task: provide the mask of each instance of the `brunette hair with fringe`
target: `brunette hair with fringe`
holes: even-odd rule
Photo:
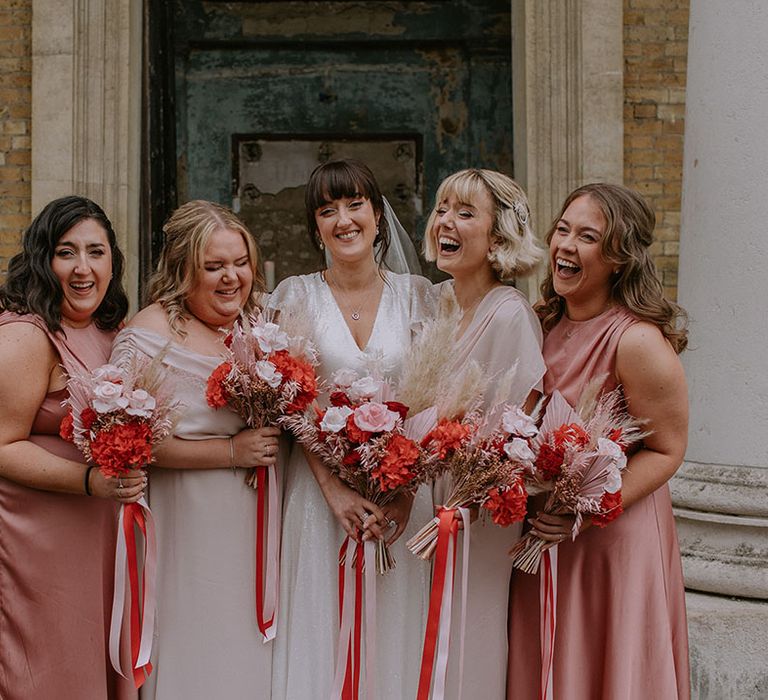
[[[110,221],[101,207],[91,200],[81,196],[67,196],[49,202],[33,220],[22,236],[22,250],[9,260],[6,281],[0,288],[0,309],[22,314],[35,314],[43,319],[50,331],[55,332],[61,330],[63,289],[51,266],[57,244],[63,235],[82,221],[92,220],[98,223],[105,231],[112,259],[112,276],[103,300],[92,316],[96,326],[103,330],[115,330],[123,322],[128,310],[128,299],[122,284],[124,257],[117,244],[116,236]]]
[[[656,325],[678,354],[687,347],[687,314],[682,307],[666,298],[650,251],[656,220],[652,208],[640,194],[624,186],[604,183],[591,183],[578,188],[567,197],[547,234],[546,241],[550,243],[558,224],[569,205],[579,197],[589,196],[599,207],[606,221],[606,229],[600,243],[603,259],[620,267],[612,283],[611,296],[614,301],[624,306],[638,318]],[[565,313],[565,300],[555,292],[551,267],[540,289],[543,300],[535,307],[545,332],[551,329]]]
[[[203,256],[206,246],[215,232],[220,229],[225,229],[241,234],[245,243],[253,276],[253,286],[243,309],[246,314],[257,308],[260,297],[265,288],[264,279],[259,269],[259,253],[257,244],[245,224],[230,210],[218,204],[203,200],[193,200],[181,206],[173,212],[163,227],[165,240],[156,271],[150,280],[148,296],[149,303],[159,303],[167,313],[170,329],[181,337],[185,335],[181,323],[192,315],[184,301],[195,285],[198,272],[203,269]]]
[[[308,231],[312,244],[317,250],[321,250],[316,215],[318,209],[332,200],[362,196],[370,200],[375,214],[379,217],[378,226],[378,233],[374,241],[377,259],[384,260],[390,245],[390,233],[383,213],[384,209],[383,196],[374,175],[368,166],[356,159],[340,159],[328,161],[316,167],[310,176],[305,189],[305,201]]]
[[[494,202],[493,221],[490,233],[492,245],[488,258],[494,273],[501,282],[531,274],[544,257],[544,252],[532,231],[530,206],[525,192],[513,179],[497,171],[473,168],[456,172],[443,180],[438,189],[435,199],[436,204],[427,222],[424,239],[424,253],[427,261],[437,260],[438,247],[435,228],[438,206],[453,194],[462,202],[474,206],[479,192],[485,191]]]

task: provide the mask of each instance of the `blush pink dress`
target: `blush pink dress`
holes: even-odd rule
[[[107,645],[112,600],[114,553],[119,505],[111,500],[35,490],[0,477],[0,697],[4,700],[40,700],[52,698],[87,700],[126,700],[138,697],[132,683],[123,679],[111,669]],[[42,320],[35,316],[5,312],[0,315],[0,326],[16,322],[31,323],[45,331],[59,354],[66,371],[92,369],[107,361],[114,333],[100,330],[94,325],[78,329],[66,328],[66,337],[61,333],[51,334]],[[31,442],[60,457],[82,462],[80,451],[57,435],[65,411],[60,402],[66,397],[66,389],[46,395],[32,426]],[[23,378],[19,378],[19,391],[23,391]]]
[[[554,698],[561,700],[646,700],[650,698],[687,700],[690,696],[688,646],[683,578],[679,550],[668,485],[664,485],[626,510],[624,514],[605,528],[591,527],[573,541],[559,545],[557,617],[554,663]],[[548,370],[545,380],[545,393],[558,389],[572,405],[577,404],[581,390],[592,379],[606,374],[605,390],[616,387],[615,372],[616,351],[622,333],[637,321],[625,307],[614,307],[591,320],[576,322],[564,317],[546,336],[543,351]],[[508,698],[512,700],[536,700],[539,696],[540,655],[539,638],[539,576],[513,570],[510,604]]]

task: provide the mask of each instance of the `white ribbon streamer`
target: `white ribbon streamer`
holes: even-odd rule
[[[143,511],[146,529],[146,542],[143,559],[143,577],[141,634],[139,652],[135,668],[140,668],[149,662],[152,648],[155,617],[156,601],[157,546],[154,519],[146,501],[143,497],[137,502]],[[118,517],[118,528],[115,554],[114,583],[112,613],[110,625],[109,646],[110,659],[113,667],[122,677],[129,678],[123,671],[120,656],[120,645],[122,632],[127,572],[127,545],[124,532],[125,516],[125,505],[121,505]]]
[[[268,517],[268,524],[264,600],[264,619],[271,619],[271,623],[267,625],[263,641],[267,643],[275,638],[277,629],[279,590],[280,514],[280,481],[278,477],[276,465],[269,465],[267,473]]]

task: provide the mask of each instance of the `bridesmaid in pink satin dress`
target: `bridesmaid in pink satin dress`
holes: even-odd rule
[[[113,338],[129,307],[121,282],[123,261],[110,223],[103,211],[88,199],[73,196],[55,200],[44,208],[24,234],[21,252],[10,261],[6,282],[0,289],[0,470],[0,697],[4,700],[47,700],[53,698],[85,700],[127,700],[138,697],[132,681],[123,679],[111,668],[107,648],[111,608],[118,502],[132,503],[142,497],[147,480],[141,471],[115,480],[84,464],[79,450],[59,437],[59,425],[66,412],[60,403],[67,397],[66,373],[94,369],[108,360]]]
[[[532,520],[532,528],[548,541],[559,543],[557,616],[552,697],[562,700],[669,700],[690,698],[688,648],[683,578],[668,482],[683,460],[687,438],[687,395],[684,375],[677,354],[686,347],[685,312],[664,297],[649,251],[656,216],[637,193],[617,185],[595,184],[578,188],[566,200],[548,236],[551,270],[542,287],[543,301],[537,309],[545,330],[544,355],[548,368],[544,386],[546,394],[558,389],[573,406],[588,381],[603,376],[605,391],[622,385],[630,414],[646,420],[650,435],[630,458],[622,489],[625,512],[604,529],[585,523],[575,541],[569,539],[573,517],[540,514]],[[516,700],[538,699],[540,684],[539,615],[539,577],[514,570],[510,603],[510,654],[507,697]]]

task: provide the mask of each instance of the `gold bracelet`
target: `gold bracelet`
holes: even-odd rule
[[[235,463],[234,445],[232,436],[230,436],[228,440],[229,448],[229,462],[230,462],[229,466],[234,470],[236,466]]]

